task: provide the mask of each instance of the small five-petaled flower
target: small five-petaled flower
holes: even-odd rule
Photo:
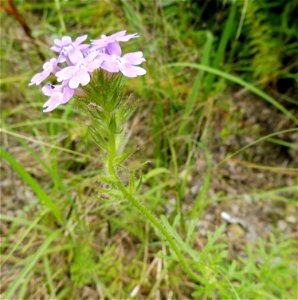
[[[56,75],[56,81],[62,84],[53,85],[49,83],[45,85],[42,89],[43,94],[50,97],[44,105],[44,112],[49,112],[53,110],[61,104],[65,104],[72,98],[79,86],[86,86],[90,81],[93,72],[100,68],[112,73],[116,73],[121,72],[124,76],[132,78],[138,76],[146,74],[146,70],[138,66],[145,60],[141,51],[129,53],[122,55],[122,51],[119,42],[126,42],[133,38],[137,38],[139,34],[126,34],[126,31],[121,31],[109,36],[102,35],[100,39],[95,40],[91,40],[91,45],[82,43],[87,39],[87,35],[80,36],[73,41],[70,36],[65,36],[60,40],[54,40],[54,46],[49,49],[58,53],[58,58],[53,58],[49,61],[44,63],[42,71],[33,76],[29,85],[38,85],[52,74]]]

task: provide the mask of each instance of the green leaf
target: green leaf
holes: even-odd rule
[[[176,243],[180,250],[181,251],[190,255],[194,260],[198,260],[199,258],[199,254],[188,245],[184,242],[180,236],[174,228],[169,222],[167,217],[165,215],[161,215],[160,218],[161,222],[170,235],[175,239]],[[178,222],[179,215],[177,215],[174,221],[174,223]]]
[[[0,148],[0,156],[4,158],[11,166],[20,176],[32,189],[40,201],[40,203],[48,207],[49,209],[55,217],[57,221],[61,224],[63,223],[63,219],[60,211],[55,203],[50,199],[46,193],[34,178],[25,170],[23,166],[19,163],[5,150],[1,147]]]
[[[112,133],[116,133],[117,129],[117,124],[116,119],[114,113],[111,117],[109,124],[109,129],[110,129]]]
[[[120,165],[126,161],[126,159],[127,159],[136,151],[132,150],[134,151],[127,151],[116,157],[115,156],[114,163],[114,164],[119,165]]]
[[[129,190],[131,194],[134,194],[136,189],[135,184],[135,172],[133,169],[130,173],[129,186]]]
[[[161,167],[160,168],[156,168],[150,171],[145,175],[144,176],[144,180],[146,181],[151,178],[154,177],[155,177],[161,174],[169,174],[169,170],[165,168]]]
[[[97,179],[99,179],[99,181],[109,184],[114,184],[116,181],[114,177],[112,176],[101,176]]]
[[[89,133],[93,139],[94,143],[103,151],[107,149],[108,145],[106,141],[105,140],[93,126],[89,126]]]
[[[138,192],[139,191],[141,187],[143,182],[143,178],[142,173],[139,178],[137,183],[136,184],[136,192]]]

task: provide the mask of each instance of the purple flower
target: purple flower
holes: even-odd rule
[[[34,84],[38,85],[48,77],[51,73],[55,74],[56,72],[60,70],[60,68],[56,66],[58,62],[57,59],[53,58],[51,60],[43,64],[43,71],[33,76],[29,84],[30,86]]]
[[[101,68],[102,68],[109,72],[119,72],[119,71],[125,76],[131,78],[142,75],[146,74],[146,70],[140,67],[135,66],[138,65],[145,61],[144,57],[143,56],[143,52],[139,51],[137,52],[128,53],[121,57],[119,56],[114,54],[110,55],[102,55],[103,60],[105,61],[101,64]]]
[[[94,70],[99,68],[103,61],[99,53],[95,51],[91,52],[88,56],[84,58],[83,54],[79,51],[74,51],[69,53],[69,57],[70,61],[75,65],[69,66],[56,73],[57,81],[60,82],[66,80],[70,81],[68,82],[69,87],[75,89],[81,84],[83,86],[87,85],[90,81],[90,75]]]
[[[126,35],[126,30],[125,30],[118,32],[109,36],[103,35],[101,35],[101,38],[96,40],[91,40],[91,43],[92,45],[97,47],[98,48],[103,48],[107,46],[109,44],[115,42],[125,42],[130,40],[130,39],[139,37],[137,33],[131,34]]]
[[[101,35],[101,38],[96,40],[92,40],[91,43],[94,47],[96,49],[101,49],[105,48],[107,54],[113,54],[111,53],[117,51],[119,56],[121,56],[121,49],[119,43],[120,42],[124,42],[128,41],[133,38],[137,38],[139,37],[137,33],[131,34],[126,35],[126,29],[122,31],[118,32],[109,36],[103,35]]]
[[[61,40],[56,39],[54,40],[55,46],[54,46],[50,48],[52,51],[60,53],[58,60],[59,63],[64,62],[66,61],[70,54],[71,53],[75,51],[79,51],[87,49],[90,46],[87,44],[81,44],[86,40],[87,36],[87,35],[79,36],[73,43],[71,37],[67,36],[63,36]]]
[[[67,103],[73,95],[74,93],[74,89],[69,88],[67,82],[64,82],[60,85],[55,85],[49,84],[45,85],[42,89],[43,94],[50,97],[48,101],[44,103],[43,108],[43,112],[49,112],[55,109],[59,105]]]
[[[44,64],[41,72],[32,77],[29,85],[39,84],[47,78],[52,72],[56,77],[56,81],[61,82],[61,84],[54,85],[50,84],[45,85],[42,89],[43,94],[50,97],[44,105],[44,112],[49,112],[53,110],[59,105],[67,103],[75,93],[84,93],[84,91],[78,88],[80,85],[85,86],[90,82],[92,73],[96,69],[101,68],[109,72],[114,73],[120,72],[127,77],[134,77],[146,74],[146,70],[138,66],[145,60],[141,51],[129,53],[122,56],[121,48],[118,42],[125,42],[138,37],[138,33],[128,34],[124,30],[108,36],[102,34],[100,39],[92,41],[92,46],[82,43],[86,40],[87,35],[80,36],[73,41],[70,36],[63,36],[60,41],[59,39],[54,40],[55,45],[50,49],[59,54],[58,59],[54,58]],[[57,64],[65,62],[67,66],[62,69]]]

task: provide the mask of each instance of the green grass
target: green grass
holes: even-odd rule
[[[279,15],[265,5],[256,7],[247,14],[257,11],[255,24],[244,18],[239,37],[236,37],[244,3],[224,1],[144,1],[74,1],[55,0],[51,1],[15,1],[19,12],[25,17],[42,52],[49,59],[52,54],[49,48],[53,39],[67,33],[73,37],[86,33],[92,38],[126,29],[130,32],[139,32],[141,37],[123,46],[126,51],[144,50],[147,73],[144,77],[127,80],[125,91],[138,106],[128,125],[127,154],[117,158],[120,162],[128,157],[127,167],[134,171],[128,176],[125,169],[121,171],[122,180],[128,183],[131,192],[141,187],[136,197],[160,219],[162,225],[171,235],[193,271],[201,277],[201,286],[189,278],[180,267],[178,258],[162,235],[152,227],[150,222],[131,207],[117,191],[109,192],[107,198],[108,181],[103,170],[103,154],[90,138],[88,127],[92,123],[73,101],[49,114],[42,114],[42,106],[45,100],[38,87],[28,87],[29,80],[41,67],[42,63],[30,41],[14,18],[1,10],[1,84],[1,199],[3,206],[1,213],[1,259],[2,279],[0,292],[3,299],[132,299],[296,299],[297,289],[293,215],[297,208],[295,174],[298,168],[294,158],[297,118],[295,101],[282,100],[295,98],[290,88],[282,95],[279,91],[277,79],[294,79],[292,70],[293,50],[291,5],[280,16],[283,25],[279,29]],[[263,66],[259,55],[276,46],[274,58],[283,57],[285,64],[270,77],[267,58]],[[230,224],[219,217],[223,210],[244,221],[237,224],[247,233],[238,240],[233,237]],[[269,27],[275,42],[266,46],[268,40],[252,34],[256,24],[261,24],[263,31]],[[257,45],[257,51],[252,54],[248,44]],[[270,111],[270,118],[261,119],[266,110]],[[271,5],[278,7],[280,1],[274,0]],[[256,110],[250,112],[249,100]]]

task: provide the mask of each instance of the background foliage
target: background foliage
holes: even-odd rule
[[[3,299],[269,299],[293,299],[297,297],[296,257],[297,235],[296,203],[297,193],[297,118],[297,77],[297,19],[295,15],[298,4],[293,0],[253,1],[203,0],[180,0],[32,1],[15,1],[18,12],[25,19],[25,25],[6,9],[1,10],[1,168],[1,260],[2,274],[1,291]],[[49,49],[53,39],[65,34],[73,37],[86,33],[92,38],[122,30],[139,33],[141,38],[132,41],[125,50],[143,49],[146,59],[147,76],[126,81],[126,96],[130,96],[138,107],[127,127],[129,138],[126,142],[129,150],[138,149],[129,159],[128,166],[137,170],[131,178],[121,177],[128,182],[143,174],[143,184],[140,194],[143,204],[160,216],[164,224],[178,242],[179,246],[195,269],[202,274],[203,286],[195,284],[182,272],[175,255],[169,249],[167,244],[142,216],[116,197],[107,199],[102,193],[103,186],[98,183],[103,169],[101,155],[86,132],[90,122],[74,101],[49,114],[40,113],[45,100],[38,87],[29,89],[28,81],[40,69],[41,63],[52,55]],[[0,3],[5,8],[9,7],[9,1]]]

